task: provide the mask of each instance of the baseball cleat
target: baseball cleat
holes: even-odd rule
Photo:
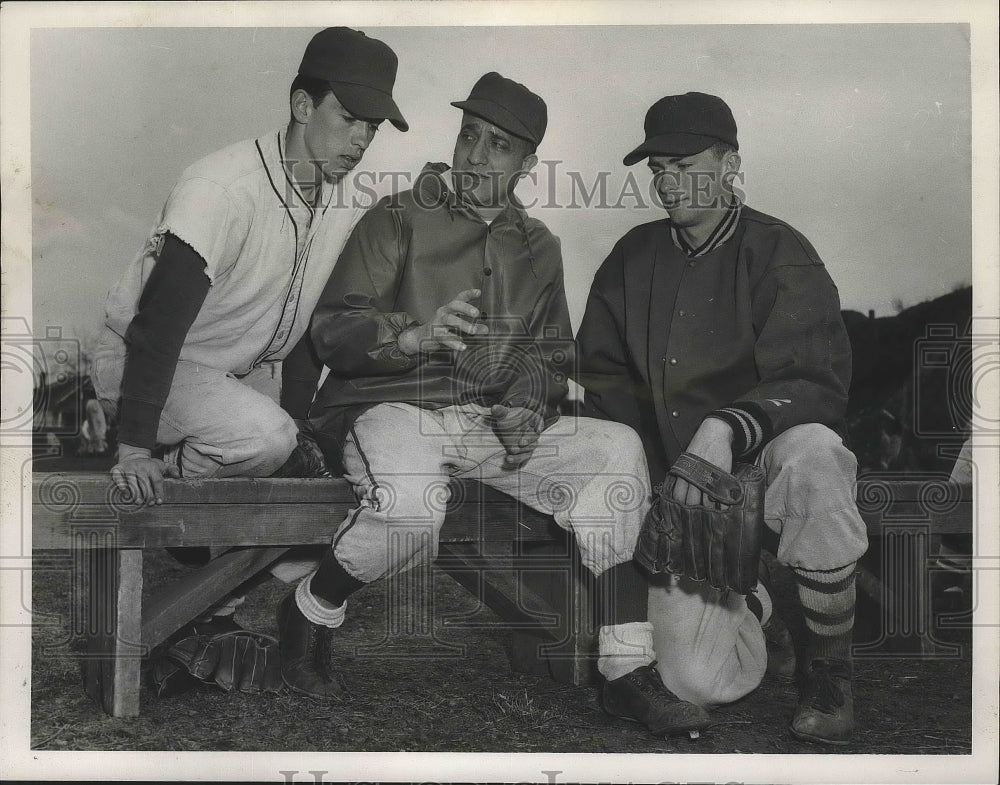
[[[851,664],[843,660],[814,659],[810,665],[800,701],[790,727],[792,734],[801,740],[836,745],[845,745],[849,742],[854,729],[853,694],[851,680]]]
[[[294,691],[317,698],[342,698],[347,696],[346,689],[332,669],[330,644],[331,628],[316,624],[308,620],[297,606],[294,590],[284,598],[279,606],[277,615],[282,677],[286,685]]]
[[[707,727],[713,722],[706,710],[694,704],[681,700],[665,686],[654,663],[636,669],[616,679],[603,683],[602,700],[605,711],[615,717],[644,724],[653,735],[664,736],[675,733],[694,733],[693,738],[697,738],[698,731]]]

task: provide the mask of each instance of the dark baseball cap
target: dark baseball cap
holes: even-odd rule
[[[547,108],[543,99],[522,84],[506,78],[495,72],[490,72],[481,77],[473,87],[467,100],[450,104],[483,119],[510,133],[538,145],[542,141],[547,125]]]
[[[645,141],[623,159],[623,163],[629,166],[651,155],[666,155],[685,156],[697,154],[718,142],[725,142],[738,149],[736,122],[728,105],[720,97],[698,92],[689,92],[682,95],[667,96],[654,103],[647,112],[644,123]]]
[[[409,127],[392,97],[392,90],[396,76],[398,60],[392,49],[381,41],[366,36],[363,32],[344,27],[330,27],[314,35],[306,48],[298,71],[299,75],[325,80],[329,83],[338,101],[354,116],[363,119],[388,119],[398,130],[407,131]]]

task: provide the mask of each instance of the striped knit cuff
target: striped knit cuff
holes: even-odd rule
[[[732,444],[734,456],[741,457],[755,451],[771,439],[773,432],[773,427],[769,417],[763,409],[753,402],[738,402],[711,412],[708,416],[722,420],[731,426],[734,436]]]

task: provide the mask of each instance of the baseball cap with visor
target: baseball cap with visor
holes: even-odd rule
[[[330,27],[314,35],[307,46],[298,70],[299,75],[327,81],[338,101],[356,118],[368,120],[389,120],[399,131],[407,131],[409,127],[392,97],[398,62],[397,56],[388,45],[359,31],[344,27]]]

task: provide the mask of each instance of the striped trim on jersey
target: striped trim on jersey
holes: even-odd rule
[[[706,240],[696,248],[692,247],[681,235],[679,231],[671,224],[670,228],[671,236],[675,245],[690,258],[694,258],[702,256],[713,251],[730,239],[736,231],[742,209],[742,203],[737,198],[727,209],[726,213]]]

